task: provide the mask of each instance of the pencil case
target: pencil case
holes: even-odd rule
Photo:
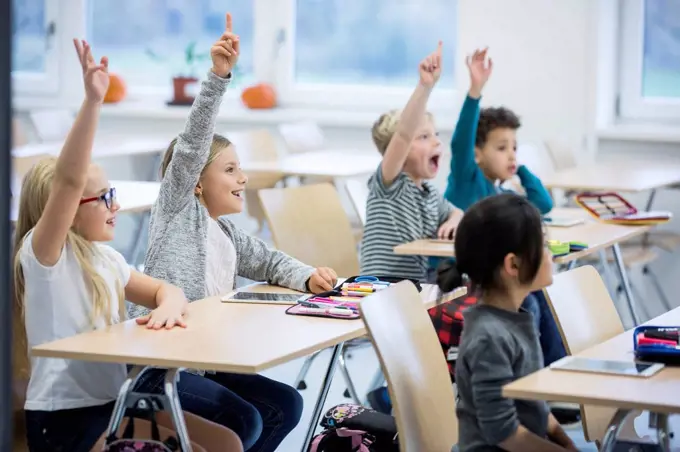
[[[300,303],[286,309],[286,314],[293,315],[300,315],[316,317],[330,318],[350,320],[354,320],[360,318],[358,310],[340,306],[336,307],[322,307],[316,308],[308,307]]]
[[[680,365],[680,326],[676,327],[668,326],[654,326],[646,325],[635,328],[633,333],[634,351],[636,358],[642,361],[662,363],[670,365]]]
[[[633,205],[619,194],[614,192],[596,193],[585,192],[578,195],[575,198],[576,203],[584,209],[597,220],[607,223],[626,225],[654,225],[668,222],[672,217],[672,213],[665,211],[650,212],[640,211]]]

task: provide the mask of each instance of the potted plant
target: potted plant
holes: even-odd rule
[[[176,71],[176,75],[173,76],[173,99],[167,103],[170,105],[191,105],[195,98],[186,91],[189,86],[198,82],[196,75],[196,68],[197,64],[210,59],[209,53],[196,53],[196,41],[190,41],[187,45],[184,51],[184,60],[180,69]],[[158,62],[168,62],[167,58],[159,55],[151,49],[146,49],[146,55]]]

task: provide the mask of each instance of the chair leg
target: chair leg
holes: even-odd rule
[[[305,383],[305,378],[313,361],[318,355],[322,351],[320,350],[306,357],[304,362],[295,380],[294,387],[298,390],[303,390],[307,388],[306,381]]]
[[[667,313],[672,309],[669,299],[666,296],[660,283],[657,276],[650,270],[648,266],[644,266],[642,270],[642,274],[650,279],[650,281],[654,287]]]
[[[339,368],[344,378],[347,385],[347,390],[348,394],[358,406],[362,403],[359,399],[355,388],[346,366],[346,350],[344,347],[338,360]]]

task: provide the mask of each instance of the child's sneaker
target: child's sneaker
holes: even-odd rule
[[[372,391],[367,394],[367,399],[369,404],[372,409],[381,413],[387,414],[391,414],[392,410],[392,406],[387,387],[381,387]]]

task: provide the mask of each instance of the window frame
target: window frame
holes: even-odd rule
[[[252,0],[254,9],[253,49],[259,49],[253,56],[253,82],[271,84],[277,92],[279,107],[286,108],[316,110],[334,110],[375,112],[404,107],[414,87],[385,87],[351,84],[299,85],[295,83],[294,64],[295,0]],[[55,105],[76,107],[82,98],[82,86],[80,68],[74,58],[71,41],[73,37],[86,36],[89,25],[88,0],[45,0],[50,7],[50,15],[45,15],[55,20],[56,28],[53,37],[53,50],[50,54],[49,67],[50,76],[22,73],[12,73],[17,104],[24,108],[45,107]],[[171,86],[145,86],[128,82],[126,103],[158,105],[162,109],[171,96]],[[454,73],[454,86],[450,88],[437,87],[428,104],[428,108],[439,113],[456,113],[460,91],[458,78],[460,74],[454,67],[443,69]],[[224,102],[231,105],[238,103],[243,85],[239,85],[237,89],[228,90]],[[458,49],[458,43],[450,43],[448,49]],[[199,82],[205,74],[198,74]]]
[[[654,98],[644,97],[642,93],[642,86],[644,66],[644,26],[645,0],[622,0],[620,15],[621,26],[619,28],[620,55],[619,74],[619,91],[617,111],[619,119],[623,121],[651,121],[680,122],[680,98]]]
[[[59,69],[60,56],[63,50],[63,44],[60,38],[62,27],[60,16],[61,11],[60,4],[61,2],[49,0],[43,0],[44,4],[45,20],[44,26],[46,30],[52,24],[54,24],[54,33],[47,37],[47,45],[50,49],[46,52],[45,59],[45,70],[42,72],[16,71],[12,71],[12,79],[13,89],[17,94],[36,95],[57,95],[59,91],[61,78],[63,75]]]

